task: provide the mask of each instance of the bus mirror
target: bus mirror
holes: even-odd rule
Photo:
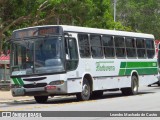
[[[66,60],[69,60],[69,57],[67,53],[66,56]]]

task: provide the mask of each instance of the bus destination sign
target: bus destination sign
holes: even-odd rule
[[[38,27],[25,29],[16,31],[13,33],[13,38],[20,38],[31,37],[38,36],[42,36],[50,34],[56,35],[62,33],[60,31],[60,27],[55,26],[53,27]]]

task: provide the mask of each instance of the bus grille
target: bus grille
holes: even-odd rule
[[[27,84],[22,86],[25,88],[33,88],[40,87],[44,87],[48,84],[46,83],[37,83],[35,84]]]

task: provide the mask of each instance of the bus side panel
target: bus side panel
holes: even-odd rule
[[[121,76],[119,79],[118,77],[119,81],[119,85],[118,83],[119,87],[119,88],[130,87],[131,85],[131,76]]]
[[[143,76],[139,76],[139,86],[147,85],[151,84],[158,81],[154,81],[157,80],[157,75],[145,75]]]
[[[68,79],[67,82],[67,93],[74,93],[81,92],[82,91],[82,87],[81,82],[82,84],[81,80],[82,81],[81,79]]]
[[[98,90],[103,90],[107,89],[116,88],[118,87],[118,80],[117,79],[108,77],[109,78],[105,77],[106,78],[102,77],[104,78],[95,78],[94,80],[93,87],[93,91]]]
[[[131,83],[130,77],[123,76],[125,77],[111,77],[99,78],[95,78],[94,80],[93,87],[93,91],[98,90],[114,89],[118,88],[129,87],[130,87]]]

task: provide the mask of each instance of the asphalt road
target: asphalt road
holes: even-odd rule
[[[74,96],[60,96],[52,98],[49,99],[47,103],[43,104],[39,104],[34,101],[34,99],[32,100],[27,101],[11,102],[0,104],[0,111],[50,111],[80,111],[82,112],[76,113],[79,117],[84,113],[83,111],[114,111],[118,112],[127,111],[150,111],[154,113],[154,111],[160,111],[160,87],[156,86],[152,86],[150,87],[143,87],[139,88],[139,94],[134,96],[123,96],[120,91],[116,92],[105,92],[103,96],[103,97],[100,98],[87,101],[77,101],[76,97]],[[100,120],[98,119],[102,120],[106,118],[104,117],[100,117],[100,118],[95,116],[96,112],[88,112],[89,116],[94,116],[85,118],[85,119]],[[110,117],[107,119],[115,119],[120,120],[121,117]],[[62,114],[62,115],[65,119],[76,119],[63,116],[62,112],[61,112],[57,114]],[[147,119],[149,120],[152,118],[150,117],[143,117],[143,119]],[[125,119],[132,119],[134,118],[128,117]],[[153,115],[154,119],[160,119],[154,116]],[[57,118],[60,119],[64,119],[64,118]],[[64,113],[68,115],[70,114],[66,113]],[[105,114],[109,114],[111,113],[107,113]],[[81,119],[83,118],[79,118],[77,119]]]

